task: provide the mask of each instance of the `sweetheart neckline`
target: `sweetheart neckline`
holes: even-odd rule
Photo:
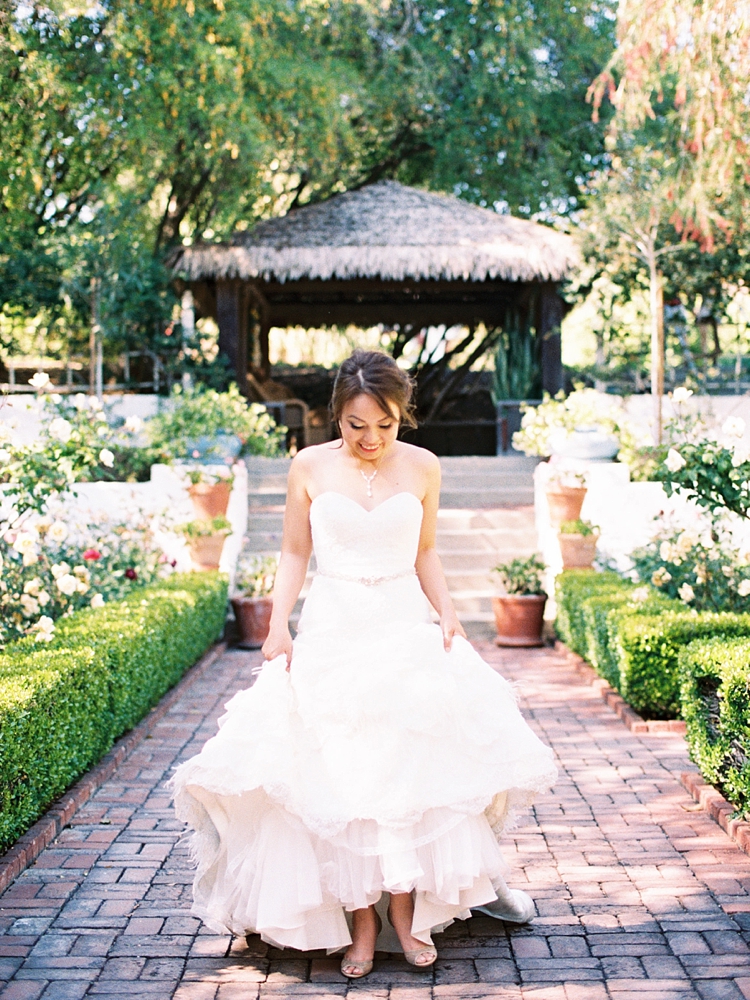
[[[410,491],[405,490],[396,492],[374,507],[370,509],[365,508],[358,502],[352,498],[338,491],[326,490],[316,495],[311,502],[311,507],[319,498],[328,494],[341,497],[353,504],[366,514],[371,514],[395,498],[401,496],[411,496],[421,507],[423,502]]]

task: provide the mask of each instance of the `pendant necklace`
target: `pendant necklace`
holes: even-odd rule
[[[369,477],[360,467],[360,472],[362,476],[366,482],[366,491],[368,499],[373,497],[372,487],[372,483],[378,472],[377,467]]]

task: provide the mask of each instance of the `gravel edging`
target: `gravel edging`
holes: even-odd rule
[[[685,735],[686,727],[684,720],[644,720],[608,682],[598,675],[592,666],[582,657],[571,650],[563,642],[556,640],[554,650],[565,656],[568,661],[589,684],[598,690],[601,697],[633,733],[655,735]]]
[[[54,803],[47,811],[0,859],[0,894],[41,854],[47,845],[51,843],[71,820],[75,814],[112,775],[118,767],[164,716],[190,685],[196,681],[227,648],[227,643],[222,641],[213,645],[183,676],[138,725],[116,742],[111,750],[89,771]]]

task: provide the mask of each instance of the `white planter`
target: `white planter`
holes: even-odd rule
[[[571,432],[559,431],[551,435],[550,442],[553,454],[564,458],[591,461],[612,461],[619,451],[619,443],[617,439],[604,433],[597,427],[579,428]]]

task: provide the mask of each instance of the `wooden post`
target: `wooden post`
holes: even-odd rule
[[[255,334],[258,343],[253,345],[253,362],[257,361],[258,375],[263,379],[268,377],[270,370],[269,343],[270,319],[270,313],[268,300],[259,287],[254,284],[249,284],[247,288],[250,302],[252,302],[257,318],[257,323],[255,327]]]
[[[247,396],[247,335],[248,319],[247,296],[244,284],[236,279],[219,279],[216,284],[216,312],[219,331],[219,348],[229,359],[235,374],[238,387],[243,394]]]
[[[537,310],[537,335],[540,339],[542,390],[554,396],[563,386],[563,376],[561,354],[561,324],[564,314],[564,303],[555,284],[550,283],[540,286]]]

